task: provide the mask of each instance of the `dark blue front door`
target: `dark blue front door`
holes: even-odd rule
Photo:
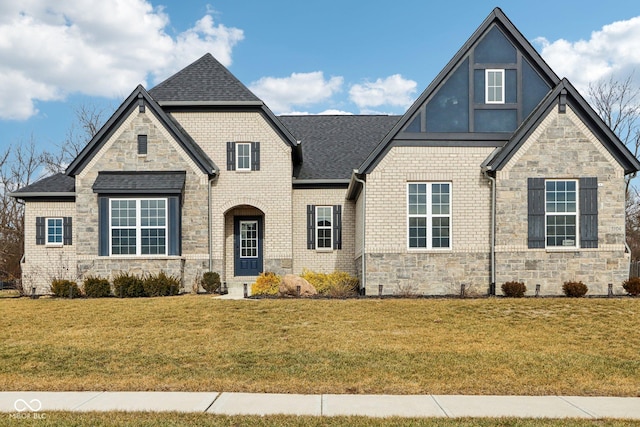
[[[234,217],[234,276],[257,276],[263,271],[262,230],[262,217]]]

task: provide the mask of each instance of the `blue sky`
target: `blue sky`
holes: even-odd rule
[[[499,6],[560,76],[569,78],[585,96],[588,83],[612,76],[625,76],[640,66],[640,7],[628,1],[512,1],[501,4],[482,0],[438,2],[417,1],[373,2],[276,0],[272,1],[246,0],[134,0],[68,1],[32,0],[26,4],[0,4],[0,149],[34,139],[40,147],[51,149],[61,143],[74,121],[74,108],[90,103],[106,110],[107,117],[140,82],[148,88],[210,51],[277,113],[307,113],[402,114],[495,7]]]

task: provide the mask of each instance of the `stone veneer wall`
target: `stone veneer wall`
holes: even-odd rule
[[[378,285],[383,285],[384,294],[404,293],[429,294],[433,295],[459,293],[461,284],[469,285],[471,293],[486,294],[489,285],[490,219],[490,183],[481,173],[480,165],[492,151],[492,147],[393,147],[367,178],[366,237],[366,293],[372,295],[378,294]],[[409,250],[407,239],[407,182],[429,182],[444,181],[452,183],[451,220],[452,248],[448,250]]]
[[[77,233],[75,233],[75,204],[71,202],[44,202],[26,201],[25,206],[25,249],[24,262],[22,266],[22,280],[25,291],[30,293],[32,286],[36,288],[36,294],[49,294],[51,282],[54,278],[64,279],[78,281],[78,272],[76,262],[76,253]],[[72,217],[73,232],[72,245],[57,246],[36,245],[36,217],[58,218],[63,217]]]
[[[535,284],[541,284],[541,294],[561,294],[563,281],[582,280],[589,288],[589,294],[607,294],[608,283],[614,283],[615,292],[622,293],[621,282],[628,277],[628,255],[624,254],[625,230],[625,195],[623,170],[602,145],[583,124],[578,116],[568,106],[566,114],[559,114],[556,108],[551,112],[510,161],[497,175],[497,232],[496,237],[497,291],[500,295],[500,285],[506,281],[517,280],[524,281],[530,294],[535,293]],[[598,177],[598,249],[528,249],[527,232],[527,180],[530,176],[557,179],[577,179],[581,177]]]
[[[161,268],[168,274],[180,277],[185,291],[189,292],[201,273],[208,270],[207,204],[202,202],[207,199],[208,178],[170,135],[152,113],[139,113],[136,108],[76,178],[76,220],[74,224],[79,275],[97,275],[110,278],[122,271],[143,272],[158,272]],[[117,257],[98,257],[98,214],[97,195],[91,189],[99,171],[174,171],[186,170],[186,181],[182,204],[182,256],[142,257],[127,256]],[[148,138],[148,151],[146,155],[137,155],[137,134],[146,134]]]
[[[221,170],[219,177],[212,182],[211,208],[212,254],[214,265],[224,267],[224,270],[218,270],[223,281],[234,282],[233,261],[233,251],[225,247],[226,224],[230,222],[232,228],[234,220],[226,214],[231,210],[240,207],[253,207],[264,213],[264,268],[272,271],[291,272],[293,262],[292,239],[292,175],[291,148],[276,132],[260,112],[205,112],[189,113],[177,112],[172,115],[218,166]],[[238,142],[260,141],[260,171],[226,171],[227,141]]]
[[[354,258],[355,230],[355,206],[353,202],[345,199],[347,189],[294,189],[293,194],[293,248],[295,256],[293,263],[293,273],[300,274],[305,268],[314,271],[328,273],[338,270],[347,272],[352,275],[356,274]],[[342,250],[327,250],[307,249],[307,205],[325,206],[342,205]]]

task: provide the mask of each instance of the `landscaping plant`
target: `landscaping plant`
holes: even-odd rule
[[[107,297],[111,295],[111,287],[109,281],[106,279],[94,276],[89,276],[84,279],[83,285],[84,293],[87,297],[92,298],[98,298]]]
[[[221,283],[219,274],[216,272],[205,272],[202,277],[200,281],[200,285],[209,293],[213,293],[219,291]]]
[[[273,272],[262,272],[258,277],[252,285],[251,290],[251,295],[258,295],[273,296],[278,295],[279,290],[279,286],[281,282],[281,277]]]
[[[576,282],[574,281],[568,281],[563,284],[562,289],[565,295],[569,297],[573,297],[577,298],[582,297],[588,292],[588,287],[581,281]]]
[[[51,285],[51,291],[54,296],[62,298],[76,298],[82,295],[80,290],[76,283],[69,280],[61,279],[53,279]]]
[[[640,295],[640,277],[633,277],[626,280],[623,283],[623,287],[627,293],[633,296],[637,296]]]
[[[509,281],[502,284],[501,288],[503,293],[506,297],[519,298],[523,297],[526,292],[526,285],[522,282],[513,281]]]

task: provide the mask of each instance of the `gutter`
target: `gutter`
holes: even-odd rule
[[[361,285],[360,289],[362,293],[366,292],[366,181],[363,180],[357,177],[358,170],[353,170],[352,176],[353,180],[354,180],[362,185],[362,195],[363,199],[362,208],[362,242],[361,265],[362,276]]]
[[[496,283],[496,272],[495,249],[496,208],[496,178],[491,176],[489,173],[490,169],[486,168],[483,168],[483,174],[488,179],[491,184],[491,219],[490,242],[490,272],[491,276],[490,289],[490,295],[496,295],[496,291],[495,287]]]
[[[50,197],[48,198],[55,197],[65,197],[70,198],[76,196],[76,192],[13,192],[8,194],[8,196],[21,199],[29,198]]]

